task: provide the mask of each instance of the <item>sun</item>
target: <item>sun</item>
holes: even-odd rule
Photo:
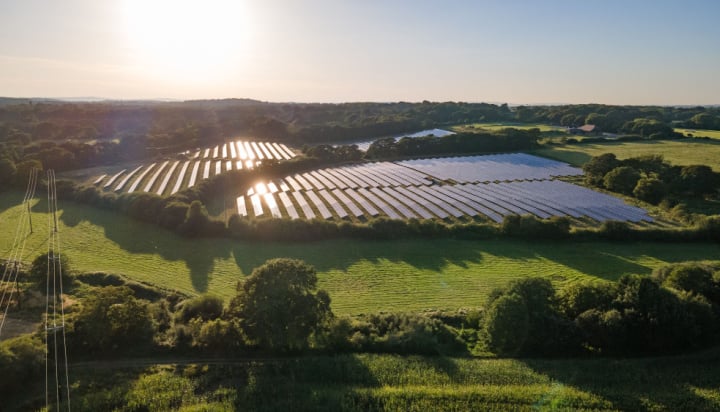
[[[163,77],[186,81],[202,81],[226,75],[241,63],[248,46],[248,24],[247,11],[243,2],[238,0],[122,0],[122,12],[129,53],[137,66],[143,70]]]

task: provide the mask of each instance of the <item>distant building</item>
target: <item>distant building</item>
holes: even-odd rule
[[[572,127],[568,128],[568,132],[572,134],[583,135],[595,135],[600,133],[599,129],[596,125],[586,124],[579,127]]]

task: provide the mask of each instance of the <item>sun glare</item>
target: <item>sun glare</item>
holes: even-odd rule
[[[130,50],[136,65],[144,71],[169,79],[205,82],[225,76],[241,63],[248,46],[248,25],[247,10],[241,0],[124,0],[122,12]]]

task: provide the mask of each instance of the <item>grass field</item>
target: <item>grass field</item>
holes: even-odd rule
[[[694,137],[707,137],[715,139],[720,139],[720,131],[716,130],[689,129],[676,128],[675,131],[684,135],[690,134]]]
[[[261,360],[217,360],[207,365],[168,363],[150,366],[129,366],[121,361],[80,363],[70,367],[74,411],[116,410],[121,411],[141,410],[222,411],[245,410],[270,411],[300,410],[399,411],[528,411],[583,410],[606,411],[711,411],[720,408],[720,375],[709,365],[718,364],[718,349],[685,356],[637,359],[575,359],[563,360],[461,359],[457,358],[379,355],[349,355]],[[44,388],[39,381],[35,387],[30,387],[5,399],[9,410],[23,410],[44,403]]]
[[[448,239],[426,240],[376,241],[339,240],[307,243],[253,243],[219,239],[185,239],[153,226],[140,223],[113,213],[61,200],[59,217],[62,252],[69,257],[74,268],[81,271],[103,271],[125,275],[132,279],[191,294],[209,292],[228,298],[234,294],[237,282],[269,258],[288,257],[303,259],[318,269],[320,286],[330,293],[335,313],[356,313],[384,311],[415,311],[434,308],[451,309],[480,306],[491,289],[519,277],[530,275],[545,276],[559,283],[588,277],[614,280],[625,273],[648,274],[652,269],[670,262],[716,259],[720,256],[720,245],[652,243],[643,244],[522,242],[518,241],[460,241]],[[0,195],[0,257],[7,258],[10,249],[22,194],[15,192]],[[40,203],[33,208],[34,233],[27,240],[23,260],[28,261],[47,250],[47,218]]]
[[[645,155],[663,155],[666,160],[676,165],[702,164],[710,166],[716,171],[720,171],[720,141],[706,140],[691,140],[687,139],[676,141],[619,142],[613,142],[590,144],[580,144],[550,147],[534,151],[534,154],[551,158],[579,166],[588,161],[591,157],[606,153],[615,153],[619,159]]]
[[[567,135],[566,128],[561,126],[556,126],[538,123],[538,124],[517,123],[511,122],[489,122],[487,123],[480,123],[466,124],[453,126],[449,129],[456,132],[475,132],[481,129],[492,131],[495,131],[507,128],[513,128],[527,130],[534,128],[538,128],[542,132],[562,132]]]

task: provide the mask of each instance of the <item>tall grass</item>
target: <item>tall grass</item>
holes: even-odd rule
[[[263,411],[300,410],[387,410],[392,411],[523,410],[715,410],[720,404],[720,376],[709,366],[717,363],[720,352],[716,350],[688,356],[617,360],[613,359],[535,360],[434,358],[369,355],[294,358],[237,362],[230,364],[172,364],[148,367],[123,367],[121,363],[105,365],[89,365],[73,370],[74,410],[163,411],[167,410],[206,411],[254,410]],[[16,394],[10,405],[32,404],[32,396]],[[34,402],[42,401],[42,396],[35,396]]]

